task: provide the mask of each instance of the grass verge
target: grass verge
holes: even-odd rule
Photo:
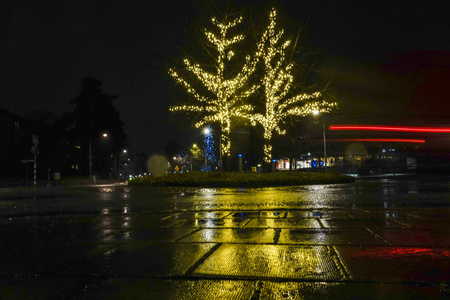
[[[332,172],[323,173],[315,172],[289,172],[267,173],[240,173],[218,172],[205,173],[201,172],[191,172],[187,173],[168,174],[157,178],[152,176],[141,178],[136,178],[128,183],[132,186],[172,186],[195,187],[260,187],[283,186],[322,184],[349,183],[354,181],[354,178],[342,175]]]

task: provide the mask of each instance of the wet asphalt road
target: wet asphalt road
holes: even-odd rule
[[[361,180],[353,184],[253,189],[161,188],[131,188],[124,186],[58,187],[34,189],[0,189],[0,299],[298,299],[443,299],[450,298],[450,188],[448,178],[424,178],[404,180]]]

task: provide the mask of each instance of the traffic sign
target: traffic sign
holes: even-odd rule
[[[39,146],[37,146],[36,144],[31,147],[31,151],[32,155],[39,156],[40,151]]]
[[[181,158],[185,158],[186,157],[186,153],[185,152],[181,152],[180,155]]]

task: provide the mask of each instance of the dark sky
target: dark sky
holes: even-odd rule
[[[93,76],[103,81],[105,92],[118,95],[115,105],[121,116],[133,150],[146,153],[162,152],[168,140],[178,140],[181,144],[193,142],[187,138],[192,131],[178,128],[169,121],[170,90],[175,84],[161,75],[160,67],[169,68],[167,56],[179,54],[179,48],[187,43],[191,19],[197,17],[198,11],[195,0],[163,1],[120,1],[81,0],[75,1],[6,1],[0,3],[0,107],[20,115],[30,114],[37,110],[50,112],[58,117],[70,109],[69,101],[79,95],[82,77]],[[357,112],[365,113],[402,112],[422,112],[450,114],[446,87],[450,81],[450,19],[444,1],[409,1],[313,0],[281,1],[277,3],[289,18],[299,24],[308,24],[306,42],[322,51],[324,59],[322,65],[329,74],[333,74],[334,85],[339,96]],[[269,1],[249,1],[235,1],[257,7]]]

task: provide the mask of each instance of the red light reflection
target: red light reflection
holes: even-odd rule
[[[371,249],[366,251],[362,251],[354,254],[354,258],[367,258],[390,259],[398,259],[416,257],[441,258],[444,257],[450,257],[450,251],[446,251],[442,250],[427,248],[391,248],[387,249],[383,248],[381,249]]]
[[[332,142],[346,142],[351,141],[370,142],[394,142],[413,143],[425,143],[425,140],[423,139],[330,139],[327,141]]]
[[[381,131],[385,131],[408,132],[415,132],[436,133],[450,133],[450,127],[418,127],[398,126],[394,126],[372,125],[330,125],[328,130],[360,130]]]

